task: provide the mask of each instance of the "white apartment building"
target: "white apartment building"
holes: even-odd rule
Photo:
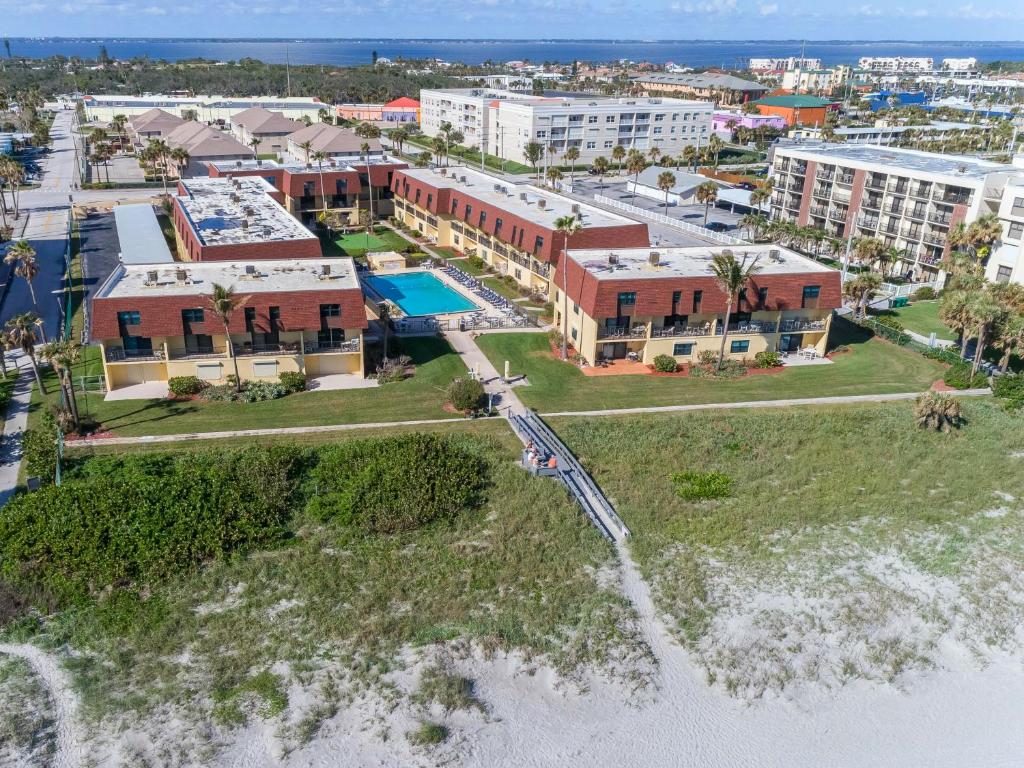
[[[83,97],[83,104],[88,121],[110,122],[115,115],[121,114],[132,117],[157,108],[186,119],[186,112],[194,112],[197,120],[204,122],[224,121],[229,123],[236,114],[254,108],[276,111],[288,119],[299,120],[305,117],[317,122],[321,108],[333,112],[332,106],[310,97],[232,97],[216,95],[187,96],[156,94],[141,96],[112,95],[87,95]]]
[[[851,127],[837,127],[832,130],[836,138],[848,144],[868,144],[880,146],[896,146],[910,144],[919,141],[946,141],[954,139],[966,132],[986,133],[991,131],[991,125],[936,120],[924,125],[887,124],[884,120],[877,120],[873,126]],[[787,133],[789,138],[802,140],[817,141],[821,140],[821,128],[817,126],[796,126]]]
[[[1024,155],[1009,165],[967,157],[868,145],[826,144],[778,144],[773,151],[769,172],[775,184],[771,203],[771,218],[825,230],[830,236],[842,238],[872,236],[903,252],[898,271],[921,281],[943,277],[938,264],[949,251],[948,234],[959,223],[969,224],[987,212],[998,215],[1003,224],[1004,238],[995,244],[986,264],[987,279],[1024,282],[1024,267],[1021,255],[1021,239],[1024,234]]]
[[[962,58],[944,58],[942,61],[942,70],[949,72],[969,72],[977,70],[978,66],[977,58],[973,57],[966,57]]]
[[[838,65],[838,66],[826,69],[788,69],[782,74],[781,87],[786,90],[808,92],[830,92],[843,87],[850,77],[852,70],[848,65]]]
[[[822,63],[820,58],[803,58],[796,56],[785,57],[751,58],[748,65],[749,70],[756,72],[764,72],[794,70],[799,68],[817,70],[822,69]]]
[[[928,72],[934,70],[934,60],[930,57],[904,57],[900,56],[892,57],[867,56],[859,58],[858,68],[874,71],[889,72],[905,72],[909,73]]]
[[[429,136],[438,135],[442,123],[447,121],[464,134],[466,146],[484,148],[488,154],[522,163],[526,144],[536,142],[560,156],[571,146],[579,151],[581,165],[601,156],[609,157],[615,146],[644,151],[656,146],[665,153],[678,156],[686,145],[698,146],[707,142],[712,132],[713,103],[670,98],[541,97],[518,93],[485,89],[421,90],[421,128]]]

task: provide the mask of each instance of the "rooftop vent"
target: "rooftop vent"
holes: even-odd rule
[[[655,251],[651,251],[649,255],[649,262],[651,266],[659,266],[660,262],[660,256],[659,252]]]
[[[519,197],[519,199],[523,201],[527,201],[528,200],[528,196],[526,192],[520,192]]]
[[[243,230],[247,230],[249,226],[249,222],[247,218],[243,218],[241,221],[241,227]]]
[[[248,276],[254,276],[257,274],[256,269],[254,265],[245,265],[245,274]]]
[[[269,226],[264,226],[262,232],[263,236],[269,238],[273,233],[273,229]]]
[[[325,279],[330,277],[331,273],[331,264],[321,264],[321,277]]]
[[[493,187],[494,191],[499,193],[503,191],[503,188],[501,184],[500,184],[495,183]]]
[[[608,265],[614,265],[618,264],[618,258],[617,254],[613,253],[608,253]]]
[[[537,201],[537,207],[542,210],[546,208],[546,199],[540,197]]]
[[[577,214],[579,214],[581,209],[579,204],[572,204],[571,209],[572,213]]]
[[[241,168],[242,166],[242,161],[240,160],[236,160],[235,163],[235,167],[237,168]]]
[[[189,275],[187,270],[183,269],[177,269],[175,272],[175,278],[178,283],[184,284],[189,282]]]
[[[158,281],[158,272],[155,270],[147,271],[146,276],[145,285],[150,286],[155,286]]]
[[[438,169],[441,176],[446,176],[447,174],[447,169],[442,167],[443,168]]]
[[[777,263],[783,262],[782,255],[780,250],[774,248],[769,250],[768,256],[770,261]]]

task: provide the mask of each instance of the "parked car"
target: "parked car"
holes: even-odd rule
[[[704,227],[710,230],[716,232],[724,232],[728,230],[729,226],[722,222],[710,222]]]
[[[756,189],[756,185],[750,182],[742,182],[737,185],[738,188],[743,190],[752,191]]]

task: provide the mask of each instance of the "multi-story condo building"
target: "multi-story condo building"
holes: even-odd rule
[[[752,72],[778,72],[798,69],[817,70],[822,68],[821,58],[802,58],[798,56],[790,56],[788,57],[750,58],[748,67]]]
[[[177,195],[173,196],[173,221],[178,255],[181,260],[195,262],[295,258],[319,258],[322,253],[318,238],[285,211],[281,204],[284,196],[262,177],[241,177],[237,178],[199,178],[179,181]]]
[[[840,65],[825,69],[788,69],[782,74],[781,88],[795,92],[831,93],[844,87],[851,75],[852,69],[845,65]]]
[[[390,161],[380,157],[372,157],[366,162],[330,159],[321,168],[319,164],[285,163],[251,160],[209,164],[209,175],[213,178],[257,176],[270,183],[281,194],[280,201],[286,210],[305,225],[313,226],[319,214],[325,210],[346,213],[350,225],[358,225],[358,210],[372,210],[375,217],[384,218],[393,215],[391,184],[394,171],[408,167],[405,163]]]
[[[1024,284],[1024,173],[1023,176],[1010,178],[1005,188],[999,207],[999,216],[1004,225],[1002,241],[989,260],[986,272],[988,279],[998,282],[1012,282]]]
[[[671,355],[680,363],[696,362],[701,351],[719,351],[724,331],[724,317],[728,296],[718,288],[710,268],[712,257],[723,249],[710,247],[661,248],[570,248],[554,279],[555,322],[578,352],[592,365],[601,359],[620,359],[634,353],[640,361],[650,364],[657,355]],[[789,352],[813,346],[820,355],[825,353],[833,309],[842,305],[840,273],[787,249],[764,245],[727,246],[738,259],[756,259],[760,269],[736,300],[729,320],[726,353],[730,358],[749,359],[761,351]]]
[[[880,146],[889,146],[918,141],[951,141],[968,132],[983,134],[991,131],[992,126],[972,123],[941,121],[936,120],[930,123],[918,125],[886,124],[882,121],[877,121],[876,125],[859,127],[847,126],[834,127],[833,133],[839,140],[847,144],[870,144]],[[787,133],[790,138],[814,141],[820,140],[822,131],[820,126],[804,126],[795,127]]]
[[[934,60],[930,57],[899,57],[866,56],[858,59],[858,68],[878,72],[892,72],[923,73],[932,71],[934,67]]]
[[[525,145],[535,141],[560,156],[570,147],[576,147],[584,164],[599,156],[608,157],[615,146],[645,151],[653,147],[677,156],[685,146],[705,143],[711,134],[712,103],[666,98],[541,97],[514,92],[472,88],[468,89],[422,90],[421,95],[422,130],[429,136],[439,135],[441,124],[447,122],[463,133],[465,146],[482,148],[491,155],[523,163]]]
[[[318,120],[321,110],[333,111],[331,106],[311,97],[231,97],[216,95],[201,95],[191,96],[156,94],[141,96],[129,96],[121,94],[83,96],[83,105],[88,121],[98,121],[108,123],[117,115],[122,114],[130,118],[155,108],[159,108],[184,119],[194,119],[206,122],[228,122],[235,115],[245,110],[256,107],[279,112],[289,119],[298,120],[307,117],[312,120]]]
[[[173,376],[195,376],[211,384],[224,384],[237,363],[240,379],[275,381],[284,371],[298,371],[314,376],[344,373],[363,376],[362,335],[367,323],[362,290],[352,260],[347,258],[132,265],[119,264],[92,297],[92,337],[101,347],[107,391],[148,382],[165,382]],[[231,286],[246,301],[232,316],[227,331],[212,311],[209,301],[214,285]]]
[[[439,245],[465,251],[472,250],[500,273],[514,277],[518,284],[538,294],[550,296],[552,268],[563,249],[565,236],[555,228],[555,221],[562,216],[577,216],[584,228],[572,238],[573,244],[582,247],[622,247],[645,246],[650,243],[647,225],[531,185],[516,185],[486,174],[460,167],[434,169],[410,169],[395,171],[393,185],[395,216]]]
[[[246,146],[252,146],[253,141],[259,141],[253,153],[278,155],[285,150],[288,136],[304,127],[302,122],[290,119],[279,112],[275,112],[259,107],[253,107],[233,115],[230,120],[232,134]]]
[[[642,74],[632,78],[632,83],[648,93],[681,95],[722,104],[744,103],[759,98],[770,91],[769,87],[759,82],[737,77],[729,74],[712,72],[698,73],[655,73]]]
[[[1024,178],[1024,159],[1018,159],[1012,164],[1002,164],[973,158],[866,145],[792,143],[775,146],[769,170],[775,185],[771,204],[772,218],[821,229],[836,237],[874,236],[903,253],[898,269],[920,280],[940,278],[940,261],[949,252],[948,233],[960,222],[969,223],[985,213],[998,214],[1009,228],[1013,204],[1003,204],[1017,186],[1008,183]],[[1008,244],[997,243],[987,263],[987,277],[997,279],[999,265],[1014,263],[1020,258],[1004,254]],[[1010,275],[1019,276],[1019,267],[1011,265]]]
[[[965,57],[961,58],[943,58],[941,67],[944,72],[951,73],[968,73],[976,71],[978,67],[978,62],[976,57]]]

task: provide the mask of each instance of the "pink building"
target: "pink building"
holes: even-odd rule
[[[762,127],[783,130],[787,127],[785,118],[773,115],[745,114],[737,111],[717,110],[713,113],[712,122],[712,130],[722,138],[731,140],[734,128],[743,127],[750,129],[754,129]],[[735,123],[734,127],[730,127],[730,123]]]

